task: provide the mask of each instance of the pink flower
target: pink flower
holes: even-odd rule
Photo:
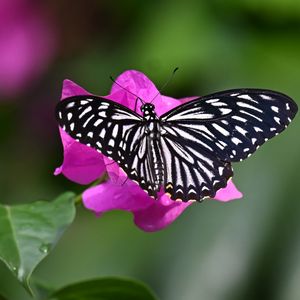
[[[100,177],[106,170],[111,178],[106,182],[97,186],[89,188],[83,193],[83,202],[85,207],[95,212],[98,216],[107,211],[117,209],[133,212],[135,224],[144,231],[154,231],[159,230],[167,226],[175,220],[192,202],[177,202],[172,200],[165,194],[161,190],[157,201],[150,197],[135,183],[128,179],[116,163],[113,163],[104,156],[92,149],[75,141],[60,129],[61,136],[64,148],[64,160],[62,166],[56,169],[55,176],[61,173],[71,180],[81,184],[88,184]],[[117,78],[117,82],[122,86],[138,96],[146,102],[152,100],[158,92],[154,84],[143,74],[137,71],[131,70],[123,73]],[[112,100],[133,109],[136,101],[135,97],[114,83],[110,95],[103,97]],[[193,97],[181,99],[176,99],[158,94],[154,101],[156,112],[160,115],[183,102],[193,99]],[[214,199],[224,202],[239,198],[242,196],[230,179],[226,188],[224,188],[218,191]],[[62,100],[68,97],[78,95],[88,95],[89,93],[74,83],[69,80],[65,80],[62,93]],[[142,104],[138,102],[138,107]]]
[[[15,96],[22,91],[46,69],[54,54],[56,46],[56,38],[45,8],[39,2],[32,0],[1,0],[0,5],[0,94],[10,97]]]

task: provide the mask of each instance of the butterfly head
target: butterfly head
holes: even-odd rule
[[[156,118],[155,107],[153,104],[149,103],[146,103],[141,106],[141,111],[143,114],[143,116],[147,119],[154,119]]]

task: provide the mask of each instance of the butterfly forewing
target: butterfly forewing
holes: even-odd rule
[[[126,173],[130,179],[137,181],[138,184],[152,196],[156,196],[157,191],[153,179],[153,166],[151,166],[149,155],[149,142],[145,133],[145,126],[142,117],[125,107],[115,102],[100,97],[92,96],[78,96],[64,99],[57,105],[56,112],[56,117],[62,129],[66,131],[69,135],[79,142],[95,149],[106,156],[112,158]]]
[[[243,160],[253,153],[256,149],[266,141],[284,130],[294,117],[297,111],[297,107],[293,100],[283,94],[267,90],[251,89],[241,89],[221,92],[202,97],[182,105],[168,112],[161,117],[161,121],[169,127],[178,132],[184,137],[187,143],[198,141],[199,146],[205,148],[207,152],[213,153],[220,159],[229,162],[233,162]]]
[[[57,105],[56,112],[56,116],[60,126],[64,130],[72,137],[81,143],[93,148],[116,161],[125,170],[129,170],[129,156],[134,146],[138,143],[142,136],[141,117],[127,108],[117,103],[100,97],[92,96],[77,96],[63,100]]]

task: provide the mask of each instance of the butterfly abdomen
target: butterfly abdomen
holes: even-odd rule
[[[148,163],[149,165],[151,182],[153,190],[152,196],[156,197],[156,195],[160,188],[163,183],[164,173],[164,166],[161,152],[160,141],[160,126],[158,117],[156,114],[154,105],[149,103],[145,103],[142,107],[143,116],[146,128],[145,132],[147,137],[147,150],[149,155],[149,159]]]
[[[148,142],[149,163],[150,171],[152,179],[153,187],[155,194],[154,196],[156,196],[156,192],[160,190],[160,186],[162,185],[164,176],[164,166],[161,153],[160,140],[160,132],[159,125],[158,121],[155,120],[150,122],[147,125],[147,131],[146,131]]]

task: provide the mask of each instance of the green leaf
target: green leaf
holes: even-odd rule
[[[28,204],[12,206],[0,205],[0,258],[8,267],[28,291],[32,294],[29,284],[29,279],[33,271],[40,261],[49,254],[66,228],[73,220],[75,216],[75,209],[73,200],[74,194],[69,192],[63,194],[51,202],[40,201]]]
[[[108,278],[96,279],[79,283],[73,284],[62,289],[54,293],[49,300],[117,300],[154,300],[156,299],[152,292],[143,283],[136,281],[128,279],[114,278]]]

